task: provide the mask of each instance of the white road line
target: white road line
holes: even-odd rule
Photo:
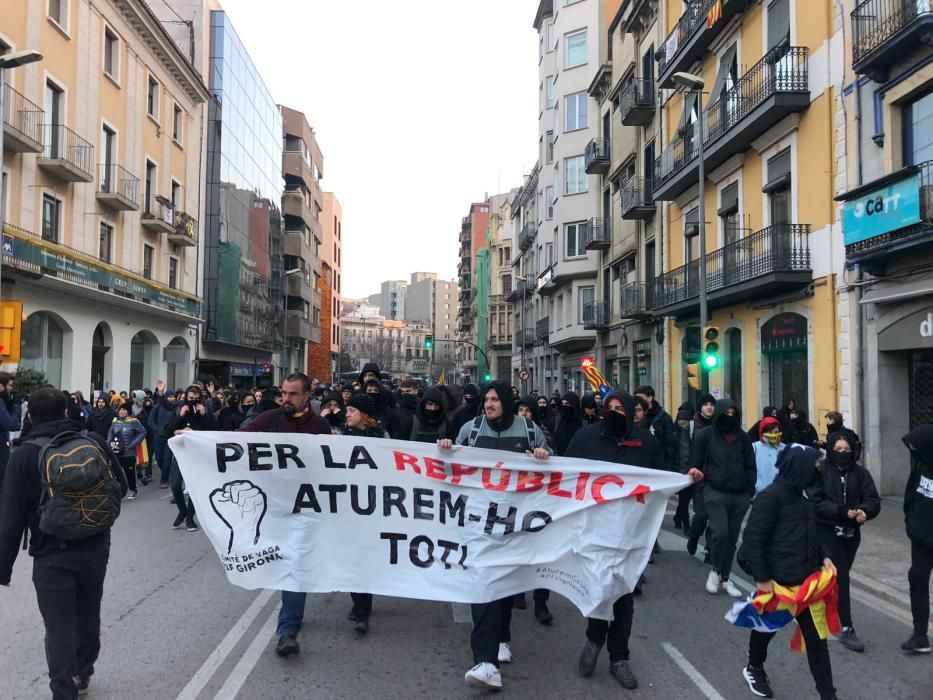
[[[256,598],[230,630],[217,647],[178,695],[176,700],[195,700],[245,634],[249,628],[276,591],[268,590],[263,590]]]
[[[278,611],[274,609],[255,638],[231,672],[215,697],[215,700],[232,700],[236,697],[273,637],[276,630]]]
[[[668,642],[662,642],[661,646],[670,657],[698,688],[708,700],[726,700],[685,657],[681,653],[675,646]]]

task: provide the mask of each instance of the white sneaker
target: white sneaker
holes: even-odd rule
[[[498,651],[498,661],[501,663],[512,663],[513,657],[511,648],[510,643],[500,643]]]
[[[727,580],[722,583],[723,588],[728,595],[734,598],[742,598],[746,596],[731,580]]]
[[[468,685],[481,688],[498,689],[502,689],[502,681],[500,672],[492,663],[484,662],[477,665],[465,673],[465,681]]]
[[[706,590],[709,594],[716,595],[719,591],[720,583],[721,579],[717,571],[710,569],[705,586]]]

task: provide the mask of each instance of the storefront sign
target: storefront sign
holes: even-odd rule
[[[933,311],[922,310],[902,318],[881,331],[878,335],[878,349],[882,351],[892,351],[933,348]]]
[[[807,319],[799,314],[789,312],[779,314],[770,319],[762,326],[761,337],[761,352],[772,352],[807,346],[808,330],[808,324]]]
[[[261,367],[253,364],[231,363],[229,364],[230,374],[233,377],[253,377],[261,373]]]
[[[848,245],[856,243],[918,223],[920,219],[920,173],[914,173],[906,178],[869,192],[843,203],[843,226],[844,244]]]

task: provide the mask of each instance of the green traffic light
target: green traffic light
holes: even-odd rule
[[[488,382],[491,381],[492,377],[491,375],[487,373],[487,374],[484,375],[484,381]]]
[[[719,363],[719,358],[715,355],[705,355],[703,359],[703,363],[706,369],[714,369],[718,367]]]

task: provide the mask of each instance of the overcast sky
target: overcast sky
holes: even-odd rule
[[[335,192],[344,209],[343,297],[361,297],[376,292],[383,279],[408,279],[412,271],[433,271],[448,279],[456,275],[459,226],[472,201],[518,186],[535,163],[537,144],[537,37],[532,24],[539,0],[474,0],[462,3],[443,0],[357,0],[222,0],[223,6],[276,100],[306,113],[324,153],[324,189]]]

